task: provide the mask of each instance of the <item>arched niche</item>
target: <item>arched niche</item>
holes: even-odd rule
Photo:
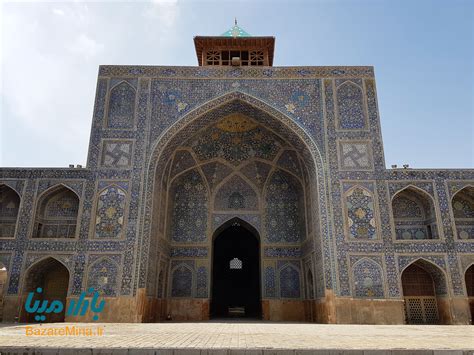
[[[169,190],[169,199],[168,204],[170,220],[169,221],[169,240],[172,242],[184,243],[205,241],[207,237],[208,211],[208,192],[203,178],[197,169],[193,169],[178,176],[172,183]]]
[[[318,196],[325,188],[318,177],[323,168],[318,149],[295,122],[268,106],[249,96],[239,93],[232,93],[190,112],[160,137],[154,148],[145,185],[147,199],[145,215],[149,219],[149,223],[145,220],[143,246],[147,245],[142,263],[147,260],[148,266],[156,259],[155,255],[159,241],[172,248],[182,248],[183,240],[171,238],[177,220],[173,215],[172,206],[176,206],[175,181],[192,171],[199,174],[209,193],[212,197],[228,176],[234,174],[249,182],[256,193],[264,196],[270,179],[276,168],[280,150],[289,150],[295,152],[299,164],[304,164],[308,174],[307,186],[313,187],[305,199],[305,191],[300,178],[285,172],[298,182],[298,203],[304,205],[305,200],[318,201]],[[170,160],[178,150],[191,151],[196,161],[196,165],[174,177],[172,181],[166,181],[165,175],[171,168]],[[200,209],[199,220],[207,213],[207,222],[212,221],[212,227],[208,233],[214,230],[213,199]],[[320,229],[326,220],[313,215],[313,235],[319,239],[315,243],[322,243]],[[251,216],[265,211],[263,196],[260,210],[242,214],[245,219],[252,220]],[[290,241],[291,244],[299,244],[306,236],[305,225],[295,238],[296,242]],[[269,143],[267,151],[259,152],[258,144]],[[306,212],[303,206],[299,215],[304,226]],[[243,116],[247,117],[242,121],[238,118],[239,125],[235,124],[234,119]],[[158,226],[162,223],[166,224],[162,233]],[[322,244],[317,249],[322,259]],[[229,220],[222,215],[217,216],[219,220]],[[192,238],[201,237],[201,233],[194,233]],[[267,130],[269,134],[262,134],[262,129]],[[273,143],[266,141],[275,136]],[[219,127],[224,128],[224,132],[218,132]],[[226,121],[230,116],[232,125]],[[149,274],[147,278],[159,276]],[[167,200],[163,208],[163,198]],[[253,176],[258,179],[254,184]],[[200,139],[208,136],[208,140]],[[192,223],[199,219],[193,218]],[[323,207],[322,213],[327,213]],[[323,275],[323,270],[317,270]],[[252,141],[245,136],[252,137]]]
[[[127,128],[132,128],[134,125],[134,117],[136,101],[136,90],[131,84],[125,81],[122,81],[116,85],[110,90],[108,108],[107,123],[107,127],[120,129]]]
[[[349,239],[353,239],[372,240],[377,239],[377,229],[375,203],[374,194],[369,190],[362,186],[357,185],[349,189],[344,195],[345,199],[347,226],[347,231]]]
[[[259,198],[253,187],[241,177],[237,175],[233,175],[224,182],[218,189],[214,198],[214,211],[237,211],[239,210],[254,211],[259,210]]]
[[[190,266],[185,263],[180,263],[171,270],[171,297],[176,298],[189,298],[193,296],[193,288],[194,270]]]
[[[358,85],[351,81],[347,81],[337,87],[336,92],[337,99],[338,127],[340,129],[362,129],[366,128],[366,117],[364,105],[364,97],[362,88]]]
[[[397,240],[414,240],[437,239],[439,238],[436,213],[432,197],[424,191],[414,187],[409,186],[396,194],[392,200],[392,208],[395,225],[396,237]]]
[[[289,173],[278,168],[270,177],[265,190],[265,205],[266,227],[267,233],[266,240],[271,243],[299,243],[305,239],[305,220],[304,197],[303,189],[299,180]]]
[[[384,283],[383,270],[380,264],[374,260],[367,258],[363,258],[357,261],[352,267],[353,291],[353,296],[359,298],[384,298]]]
[[[16,191],[6,185],[1,184],[0,187],[0,238],[13,238],[15,235],[17,221],[20,203],[20,198]]]
[[[286,263],[278,269],[279,296],[283,299],[300,299],[301,295],[300,269],[293,264],[289,263]]]
[[[87,272],[87,289],[92,288],[96,291],[102,296],[116,296],[117,282],[118,270],[119,268],[116,262],[115,262],[109,258],[104,256],[92,262],[89,266]]]
[[[123,228],[125,221],[125,214],[126,198],[127,194],[125,190],[116,185],[112,184],[104,188],[98,193],[96,206],[95,227],[95,233],[94,237],[96,238],[111,239],[123,237]]]
[[[77,221],[80,201],[76,193],[64,185],[58,185],[44,192],[39,199],[37,205],[33,235],[33,238],[74,238],[76,234]]]
[[[474,186],[467,186],[462,189],[455,194],[452,199],[452,207],[457,234],[458,239],[474,239]]]
[[[427,260],[423,259],[418,259],[403,269],[401,276],[401,281],[405,306],[406,323],[411,324],[439,324],[441,321],[439,306],[441,298],[447,295],[447,286],[445,273],[438,266]]]

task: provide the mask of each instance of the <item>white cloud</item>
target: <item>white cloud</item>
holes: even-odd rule
[[[76,20],[82,17],[79,13],[84,11],[82,7],[73,5],[63,8],[64,15],[57,15],[48,4],[21,5],[23,6],[11,6],[4,11],[4,33],[2,47],[2,130],[1,165],[16,166],[66,166],[70,162],[85,164],[96,77],[98,63],[86,59],[96,58],[104,47],[82,33],[88,29]],[[71,45],[70,38],[74,38]]]
[[[64,16],[65,14],[66,13],[62,10],[57,8],[53,8],[52,10],[53,14],[60,16]]]
[[[179,8],[177,0],[153,0],[149,5],[144,14],[146,17],[158,20],[158,25],[162,25],[169,28],[174,26],[176,22],[179,15]]]
[[[3,8],[3,41],[1,49],[1,108],[0,166],[66,166],[70,163],[86,163],[98,68],[102,64],[141,64],[140,61],[162,63],[170,52],[169,48],[179,43],[178,33],[179,5],[177,1],[166,1],[127,3],[115,3],[103,1],[90,3],[70,2],[10,3]]]
[[[75,40],[71,44],[66,47],[71,53],[81,55],[88,59],[100,53],[104,49],[104,45],[96,42],[93,38],[89,38],[86,34],[82,33],[75,38]]]

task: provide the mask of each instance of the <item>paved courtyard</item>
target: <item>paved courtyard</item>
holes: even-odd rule
[[[163,323],[145,324],[83,323],[61,323],[40,325],[34,325],[33,329],[63,328],[66,326],[91,327],[94,331],[102,327],[104,334],[100,336],[25,336],[26,325],[2,325],[0,329],[0,354],[73,354],[77,353],[86,354],[227,354],[241,353],[262,354],[297,353],[336,354],[348,353],[353,354],[442,354],[474,354],[474,326],[418,326],[398,325],[394,326],[368,325],[333,325],[289,323],[243,322],[207,322],[205,323]]]

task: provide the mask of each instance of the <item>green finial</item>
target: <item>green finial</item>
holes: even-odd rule
[[[237,18],[235,18],[234,21],[234,26],[230,29],[222,34],[221,36],[230,37],[251,37],[251,35],[244,30],[238,26],[237,22]]]

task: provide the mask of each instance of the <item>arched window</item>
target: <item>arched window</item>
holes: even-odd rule
[[[16,192],[8,186],[4,185],[0,185],[0,238],[13,238],[15,235],[15,230],[19,208],[20,202],[20,198]]]
[[[401,240],[434,239],[438,239],[438,234],[436,216],[433,202],[430,196],[420,190],[409,187],[396,194],[392,201],[392,208],[396,231],[396,239]]]
[[[463,239],[474,239],[474,187],[468,186],[457,192],[454,196],[452,200],[452,206],[458,238]]]
[[[79,206],[79,198],[73,191],[63,186],[59,186],[45,193],[38,203],[35,221],[34,238],[74,238],[75,236],[77,221]]]

